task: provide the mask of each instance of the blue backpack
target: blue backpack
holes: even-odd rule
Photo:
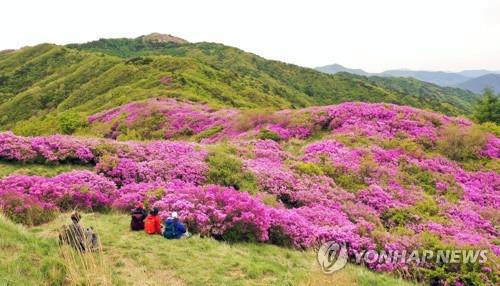
[[[174,219],[168,218],[165,222],[165,229],[163,235],[165,238],[169,239],[173,239],[177,237],[177,232],[176,225],[173,220]]]
[[[181,238],[184,233],[186,233],[186,228],[181,222],[176,219],[168,218],[165,222],[165,229],[163,235],[165,238],[170,239],[176,239]]]

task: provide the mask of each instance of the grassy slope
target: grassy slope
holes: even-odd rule
[[[452,114],[467,113],[470,109],[473,96],[467,93],[458,95],[454,89],[445,90],[434,86],[422,93],[420,88],[414,87],[402,89],[388,85],[382,86],[365,78],[347,74],[327,75],[314,70],[265,59],[238,49],[219,44],[207,43],[185,44],[180,45],[152,43],[141,45],[138,39],[106,40],[82,45],[71,45],[67,47],[45,44],[13,51],[0,53],[0,129],[12,129],[21,134],[44,134],[57,132],[57,118],[65,112],[71,111],[87,115],[132,101],[161,96],[182,98],[208,103],[213,106],[232,106],[246,108],[270,107],[275,108],[285,108],[338,103],[346,101],[391,102],[432,109]],[[164,76],[172,77],[172,83],[165,85],[159,81]],[[142,58],[129,58],[137,55],[148,55]],[[428,84],[419,83],[426,88]]]
[[[28,163],[8,162],[0,161],[0,178],[7,176],[11,174],[34,175],[49,177],[55,176],[59,174],[64,172],[68,172],[77,169],[89,169],[92,167],[71,164],[49,165],[44,164]]]
[[[121,214],[85,214],[83,220],[85,225],[94,227],[100,235],[103,244],[105,256],[113,273],[113,277],[115,285],[308,285],[414,285],[385,275],[373,273],[363,268],[350,265],[345,269],[332,275],[323,275],[316,262],[314,252],[304,252],[277,247],[272,245],[243,243],[231,245],[206,238],[194,237],[182,240],[170,241],[158,236],[149,236],[141,232],[129,232],[129,217]],[[49,224],[33,228],[31,232],[43,237],[55,238],[58,228],[69,221],[68,215],[63,215]],[[6,224],[1,220],[0,224]]]
[[[0,213],[0,285],[56,285],[61,284],[64,278],[64,273],[62,265],[62,261],[58,258],[58,248],[55,240],[45,238],[41,238],[30,233],[24,228],[7,221]]]

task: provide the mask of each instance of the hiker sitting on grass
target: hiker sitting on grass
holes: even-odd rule
[[[145,220],[144,227],[145,232],[149,234],[161,234],[162,232],[161,227],[160,218],[158,214],[159,212],[158,208],[153,208],[153,209]]]
[[[94,232],[92,228],[84,228],[79,224],[81,217],[78,212],[74,212],[71,216],[72,224],[63,226],[59,233],[59,243],[69,245],[75,249],[82,252],[89,251],[94,251],[99,248],[98,243],[98,237]]]
[[[182,237],[188,237],[189,235],[186,228],[183,223],[179,221],[177,212],[172,212],[172,214],[165,222],[165,226],[163,234],[164,237],[168,239],[178,239]]]
[[[143,203],[137,203],[131,214],[131,230],[134,231],[144,230],[144,221],[147,217],[147,213],[142,204]]]

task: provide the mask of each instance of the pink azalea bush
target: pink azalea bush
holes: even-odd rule
[[[55,212],[74,208],[131,210],[138,201],[149,207],[158,207],[163,219],[176,210],[192,232],[229,241],[242,240],[264,242],[303,249],[318,247],[323,242],[331,240],[348,245],[350,255],[365,250],[409,251],[443,247],[479,247],[491,250],[492,260],[500,255],[498,224],[500,204],[500,176],[494,166],[498,163],[499,138],[491,134],[476,156],[486,163],[470,168],[465,164],[440,155],[433,146],[438,143],[441,129],[450,124],[466,127],[473,123],[463,119],[452,118],[408,107],[385,104],[350,103],[297,110],[285,110],[266,115],[246,115],[234,109],[216,110],[202,105],[168,99],[161,99],[129,104],[89,117],[90,124],[106,124],[136,128],[146,116],[160,116],[159,128],[167,139],[184,136],[202,143],[179,141],[122,142],[106,139],[91,139],[57,135],[45,137],[21,137],[9,132],[0,133],[0,160],[25,162],[78,163],[96,167],[91,171],[74,171],[51,178],[33,176],[11,175],[0,180],[0,208],[11,217],[28,224],[41,223],[33,219],[37,216],[50,217]],[[241,170],[254,176],[260,194],[253,195],[225,186],[208,184],[207,175],[212,167],[207,160],[212,143],[223,140],[236,151],[225,154],[232,159],[241,161]],[[400,271],[404,273],[420,273],[419,267],[433,272],[435,265],[399,262],[395,263],[374,261],[366,266],[377,271]],[[108,137],[116,138],[123,129],[112,127]],[[486,283],[497,281],[492,271],[484,275]],[[267,130],[270,140],[259,140],[263,130]],[[440,278],[456,281],[458,275]]]
[[[0,210],[9,218],[15,222],[31,226],[48,222],[55,218],[57,213],[57,207],[51,203],[45,203],[30,195],[13,191],[2,191],[0,194]]]
[[[412,138],[419,138],[423,137],[435,140],[437,135],[436,126],[453,123],[465,126],[471,125],[469,121],[462,119],[457,119],[405,106],[400,106],[389,104],[347,103],[330,106],[313,107],[300,110],[284,110],[273,113],[266,117],[259,116],[247,117],[237,110],[233,109],[226,109],[216,110],[204,105],[164,98],[130,103],[104,112],[92,115],[88,119],[90,123],[114,123],[113,127],[108,136],[115,139],[121,132],[117,125],[123,125],[130,129],[138,125],[138,120],[161,114],[160,128],[164,131],[164,138],[169,139],[179,135],[188,133],[197,134],[215,127],[221,127],[221,131],[209,135],[204,142],[213,142],[220,139],[238,139],[247,134],[256,134],[260,130],[264,128],[275,133],[283,140],[294,138],[304,139],[319,130],[330,130],[336,133],[353,133],[374,136],[394,137],[403,134]],[[241,128],[241,121],[245,121],[244,128]]]
[[[388,209],[398,207],[402,205],[398,201],[394,199],[390,193],[384,191],[380,186],[376,185],[371,185],[368,189],[362,190],[357,193],[357,198],[362,202],[379,212],[382,212]]]
[[[343,167],[347,169],[355,170],[359,169],[359,165],[361,160],[362,155],[362,151],[345,147],[344,145],[334,140],[325,140],[319,142],[308,145],[304,151],[305,154],[303,158],[304,161],[313,162],[318,162],[322,159],[326,158],[330,160],[334,165]]]
[[[495,136],[490,136],[486,144],[481,152],[482,155],[486,157],[493,158],[500,158],[500,138],[494,137]]]
[[[116,126],[120,124],[132,129],[137,124],[138,120],[154,115],[161,116],[160,126],[164,132],[164,138],[168,139],[187,132],[196,133],[218,126],[226,126],[229,118],[232,114],[236,114],[237,110],[226,110],[218,111],[210,108],[204,105],[197,105],[172,99],[151,99],[144,102],[136,102],[127,104],[114,109],[90,116],[88,119],[90,123],[98,122],[103,123],[114,122],[115,126],[107,136],[111,138],[117,138],[120,133]]]
[[[151,206],[157,201],[161,199],[165,195],[167,184],[160,181],[148,183],[131,183],[126,185],[119,189],[117,196],[112,205],[114,208],[127,211],[133,209],[138,202],[141,202],[147,209]]]
[[[35,159],[37,155],[36,151],[32,148],[30,139],[14,135],[12,132],[2,132],[0,135],[0,158],[7,160],[24,161],[29,161]]]
[[[180,181],[172,181],[166,188],[166,192],[162,199],[153,204],[163,211],[159,214],[164,218],[170,215],[171,211],[178,211],[179,215],[188,225],[190,229],[203,235],[208,235],[228,240],[247,240],[268,241],[268,230],[270,223],[270,218],[266,207],[258,200],[245,193],[238,192],[230,188],[224,188],[213,185],[208,185],[204,187],[199,187],[184,183]]]
[[[182,142],[154,142],[147,144],[143,144],[129,143],[131,155],[122,155],[121,159],[118,155],[111,155],[102,158],[96,166],[96,171],[112,179],[119,187],[127,184],[140,182],[167,181],[177,179],[199,184],[204,180],[204,174],[207,170],[207,165],[204,161],[208,153],[202,149],[197,150],[194,145]]]
[[[78,207],[89,209],[102,209],[108,207],[115,198],[116,188],[115,184],[102,176],[96,174],[89,171],[74,171],[66,173],[50,178],[31,176],[12,175],[0,180],[0,194],[7,193],[17,193],[21,195],[28,195],[39,201],[47,204],[56,206],[61,209],[68,210]]]

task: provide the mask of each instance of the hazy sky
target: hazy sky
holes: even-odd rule
[[[271,59],[275,59],[310,67],[334,63],[375,72],[393,68],[403,68],[433,70],[492,69],[500,70],[500,0],[307,0],[303,1],[285,0],[223,0],[186,0],[136,1],[120,0],[50,1],[4,0],[0,5],[0,49],[14,48],[46,42],[61,44],[88,41],[106,37],[133,37],[154,32],[166,33],[178,36],[192,42],[205,41],[218,42],[237,47]]]

